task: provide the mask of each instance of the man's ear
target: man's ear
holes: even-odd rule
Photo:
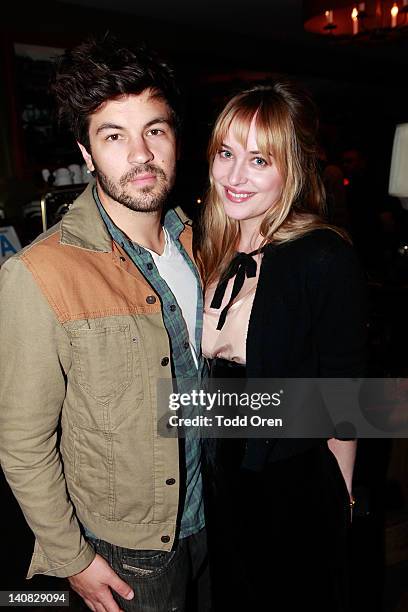
[[[91,155],[88,152],[84,145],[83,145],[77,141],[77,143],[80,149],[81,153],[89,171],[92,172],[95,170]]]

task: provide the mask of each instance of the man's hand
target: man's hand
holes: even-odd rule
[[[119,595],[128,600],[134,598],[134,593],[130,586],[120,578],[112,569],[102,556],[96,554],[95,558],[87,568],[79,573],[69,577],[68,579],[72,588],[82,597],[89,608],[95,612],[120,612],[120,608],[114,600],[110,589],[115,590]]]

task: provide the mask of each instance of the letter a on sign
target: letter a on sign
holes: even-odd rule
[[[11,256],[21,249],[21,245],[15,230],[13,226],[6,227],[0,228],[0,265],[5,261]]]

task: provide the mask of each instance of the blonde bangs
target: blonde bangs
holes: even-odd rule
[[[264,157],[272,156],[273,160],[277,166],[284,183],[286,178],[288,165],[287,158],[288,147],[287,136],[288,131],[287,126],[288,121],[287,114],[281,112],[277,105],[273,110],[261,104],[257,111],[256,123],[257,137],[257,142],[259,150]]]
[[[250,126],[254,116],[258,111],[258,105],[250,104],[236,105],[228,104],[218,119],[215,125],[208,150],[208,158],[211,165],[217,153],[225,142],[229,131],[232,125],[232,132],[235,139],[245,148],[247,143]],[[262,155],[268,155],[267,149],[263,147],[259,149]]]
[[[234,137],[239,143],[243,148],[246,148],[248,137],[249,129],[255,113],[252,108],[241,108],[243,109],[238,109],[232,118],[228,128],[232,128],[232,133]]]
[[[229,131],[232,125],[232,133],[235,139],[245,148],[247,144],[248,136],[252,120],[256,115],[257,144],[259,152],[267,159],[271,156],[282,165],[282,152],[285,151],[285,131],[279,120],[278,122],[276,117],[271,117],[271,112],[266,108],[261,106],[249,105],[247,106],[226,108],[219,118],[214,128],[208,152],[208,157],[211,165],[215,156],[225,142]],[[287,166],[284,162],[283,166]]]

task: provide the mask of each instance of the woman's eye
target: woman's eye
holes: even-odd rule
[[[260,157],[255,157],[254,160],[255,165],[262,167],[267,165],[267,161],[264,159]]]
[[[120,135],[118,134],[112,134],[106,137],[107,142],[108,141],[117,141],[120,137]]]
[[[232,157],[232,153],[230,151],[226,150],[220,150],[218,153],[220,157],[226,159],[230,159]]]
[[[151,129],[148,131],[148,135],[150,135],[154,136],[159,135],[164,133],[164,131],[158,128],[153,128],[155,129]]]

